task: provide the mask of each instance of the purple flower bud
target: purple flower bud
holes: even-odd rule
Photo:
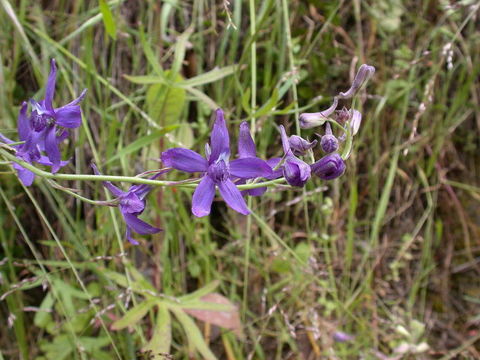
[[[299,119],[301,128],[307,129],[323,125],[327,119],[336,109],[338,105],[338,99],[336,96],[331,106],[327,109],[323,111],[315,113],[305,113],[301,114]]]
[[[292,135],[289,139],[289,143],[291,148],[296,156],[301,156],[305,154],[305,152],[314,147],[317,145],[318,141],[316,140],[309,142],[301,137],[296,135]]]
[[[370,78],[375,72],[375,68],[366,64],[362,64],[359,69],[357,73],[351,86],[346,92],[339,92],[339,99],[348,99],[354,96],[360,89]]]
[[[332,153],[338,150],[339,146],[339,144],[338,139],[334,136],[332,132],[330,123],[327,123],[326,128],[326,132],[324,136],[322,136],[320,144],[323,151],[327,153],[327,154]]]
[[[346,168],[345,162],[338,153],[333,153],[325,156],[310,166],[313,173],[319,177],[324,180],[331,180],[337,178],[343,174]]]

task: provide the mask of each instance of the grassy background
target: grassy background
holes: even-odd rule
[[[215,202],[211,217],[196,220],[190,213],[191,190],[160,188],[151,193],[145,218],[164,229],[161,234],[140,238],[142,244],[136,248],[123,241],[124,226],[116,209],[93,207],[66,195],[41,178],[29,189],[22,187],[6,162],[1,162],[0,189],[0,320],[0,359],[161,359],[172,353],[176,359],[216,358],[223,359],[363,359],[479,358],[480,283],[479,202],[480,198],[478,140],[480,127],[479,86],[480,57],[479,6],[475,1],[401,1],[397,0],[339,1],[236,0],[226,1],[44,1],[0,0],[0,130],[14,139],[19,104],[29,97],[42,98],[51,56],[56,58],[59,68],[55,104],[64,104],[85,88],[90,89],[82,105],[84,123],[64,148],[64,158],[73,158],[64,172],[90,173],[89,163],[94,160],[106,174],[131,175],[161,166],[157,161],[161,150],[181,143],[200,152],[208,139],[211,111],[220,105],[226,112],[234,140],[241,120],[252,121],[259,154],[268,158],[282,153],[276,126],[283,123],[293,133],[299,111],[317,111],[328,106],[334,94],[347,89],[360,63],[375,65],[377,73],[353,105],[363,113],[363,122],[344,176],[335,182],[309,181],[305,190],[273,188],[263,197],[250,200],[254,214],[248,218],[230,211],[222,201]],[[199,305],[199,296],[214,291],[238,306],[242,335],[195,320],[199,315],[187,314],[176,299],[191,294],[182,300],[205,308],[204,316],[218,319],[218,314]],[[81,190],[83,196],[102,200],[107,196],[99,183],[66,182],[61,185]],[[333,342],[338,330],[356,336],[347,343]],[[156,352],[149,354],[144,347],[151,338]],[[160,301],[152,305],[152,291]],[[114,321],[123,318],[126,329]],[[301,133],[312,138],[314,130]],[[170,179],[185,176],[177,172]]]

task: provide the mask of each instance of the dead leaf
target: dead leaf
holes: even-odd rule
[[[242,336],[242,328],[239,315],[238,307],[225,297],[217,293],[213,293],[200,297],[201,302],[226,305],[230,305],[232,310],[226,311],[205,310],[193,309],[183,309],[186,313],[202,321],[228,329],[233,331],[235,335],[241,338]]]

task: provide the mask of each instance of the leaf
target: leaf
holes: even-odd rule
[[[116,27],[111,10],[105,0],[99,0],[99,5],[100,11],[102,15],[104,25],[106,30],[108,34],[112,39],[116,40]]]
[[[193,32],[193,27],[191,26],[185,30],[181,35],[177,37],[176,41],[175,46],[174,58],[172,63],[170,75],[168,78],[171,80],[175,79],[179,73],[183,64],[189,37]]]
[[[124,74],[123,77],[132,82],[138,84],[146,85],[151,84],[168,84],[168,81],[164,78],[159,76],[151,75],[147,75],[133,76]]]
[[[112,330],[120,330],[125,328],[129,326],[132,326],[142,319],[147,313],[158,301],[152,299],[144,301],[127,311],[123,317],[112,324]]]
[[[221,68],[216,68],[212,69],[212,70],[189,79],[178,82],[176,85],[182,87],[192,87],[204,85],[209,83],[214,82],[232,74],[238,69],[238,65],[231,65]]]
[[[186,94],[185,89],[162,84],[154,84],[149,87],[146,96],[146,104],[148,113],[152,119],[162,126],[166,126],[178,123],[185,104]],[[174,81],[181,81],[183,76],[177,75]],[[169,73],[169,70],[164,73]]]
[[[124,156],[143,148],[156,140],[162,136],[178,128],[178,125],[170,125],[172,126],[167,126],[160,130],[157,130],[148,135],[145,136],[138,139],[124,148],[118,152],[105,163],[107,164]]]
[[[187,338],[190,344],[196,348],[205,359],[210,360],[217,360],[217,359],[208,346],[205,341],[200,331],[194,321],[182,310],[178,308],[169,308],[175,315],[181,324],[183,328],[187,335]]]
[[[242,337],[242,330],[238,308],[225,297],[217,293],[212,293],[202,297],[201,300],[205,303],[227,305],[232,309],[228,311],[211,310],[189,309],[183,309],[186,313],[198,319],[211,324],[219,326],[226,329],[232,330],[238,337]]]
[[[271,111],[275,110],[275,109],[278,104],[278,100],[279,96],[278,89],[275,88],[272,94],[272,95],[266,103],[255,113],[255,117],[261,117],[267,115]]]
[[[146,352],[150,350],[154,353],[169,353],[171,345],[171,317],[169,312],[166,306],[162,304],[159,304],[155,328],[154,328],[152,337],[150,340],[142,349],[143,352]],[[163,359],[159,357],[159,360]]]
[[[212,292],[219,286],[220,282],[219,280],[214,280],[201,288],[187,295],[181,297],[178,299],[182,302],[186,302],[192,300],[197,300],[206,295]]]
[[[51,321],[52,323],[52,314],[51,316],[50,312],[52,309],[55,300],[54,299],[51,292],[49,292],[45,297],[42,302],[39,309],[40,311],[36,312],[34,318],[34,325],[40,328],[47,328],[47,326]]]

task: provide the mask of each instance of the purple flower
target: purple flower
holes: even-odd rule
[[[289,143],[291,148],[296,156],[303,156],[310,149],[316,146],[318,142],[319,141],[315,140],[311,142],[309,142],[301,137],[296,135],[293,135],[289,137]]]
[[[240,124],[240,128],[238,142],[238,148],[239,158],[256,158],[256,146],[250,133],[248,123],[244,121]],[[281,158],[273,158],[267,161],[268,166],[269,165],[272,170],[272,174],[264,177],[270,179],[274,179],[282,176],[282,169],[280,169],[273,171],[273,169],[281,160]],[[259,196],[263,195],[267,191],[267,187],[258,188],[241,191],[242,195]],[[241,180],[235,183],[238,185],[247,183],[245,179],[241,179]]]
[[[193,195],[192,202],[192,213],[199,218],[210,214],[211,206],[215,193],[215,188],[218,187],[220,193],[228,206],[240,213],[246,215],[250,213],[243,197],[231,178],[250,179],[269,176],[272,172],[270,167],[265,161],[255,157],[246,157],[229,161],[230,151],[229,136],[222,109],[216,109],[216,118],[211,135],[210,144],[206,146],[206,159],[194,151],[182,148],[173,148],[162,153],[161,159],[166,166],[190,173],[201,172],[203,176]],[[251,145],[246,144],[239,153],[251,153]]]
[[[140,243],[131,237],[131,232],[133,231],[141,235],[154,234],[163,230],[150,225],[137,217],[144,212],[146,203],[145,198],[151,190],[151,186],[145,184],[133,185],[125,192],[120,189],[108,181],[104,181],[103,184],[116,198],[118,202],[118,206],[127,226],[125,235],[128,241],[136,246]],[[161,171],[149,178],[153,180],[168,171]],[[92,164],[91,165],[96,175],[100,175],[96,165]]]
[[[345,172],[346,166],[344,161],[338,153],[332,153],[325,156],[310,166],[313,173],[319,177],[324,180],[331,180],[336,178],[340,176]]]
[[[58,126],[66,128],[78,128],[81,124],[81,110],[79,104],[83,99],[86,93],[86,89],[82,91],[79,97],[66,105],[59,108],[53,108],[53,99],[55,90],[56,76],[57,69],[55,59],[51,59],[51,67],[45,91],[45,99],[38,102],[32,99],[31,102],[33,107],[32,114],[32,126],[34,131],[42,134],[39,139],[39,143],[40,149],[45,151],[49,160],[52,164],[52,173],[56,173],[61,168],[61,155],[58,146],[59,142],[66,138],[69,134],[65,130],[57,134]]]
[[[282,143],[285,155],[284,158],[283,170],[283,174],[285,178],[290,185],[299,187],[303,187],[308,180],[311,176],[311,171],[310,166],[295,156],[291,148],[290,143],[284,128],[281,124],[280,128]]]
[[[41,133],[34,131],[31,124],[31,120],[27,116],[27,103],[23,102],[19,112],[17,127],[19,141],[24,142],[21,144],[11,146],[16,150],[15,157],[30,164],[37,162],[43,165],[52,166],[52,164],[47,157],[41,155],[38,145],[39,138],[41,137]],[[35,176],[33,172],[14,162],[13,166],[17,173],[19,178],[25,186],[29,186],[33,183]],[[15,142],[0,134],[0,140],[7,144],[11,144]],[[60,167],[64,166],[69,162],[61,161],[60,163]]]
[[[322,136],[320,144],[323,151],[327,153],[331,153],[337,151],[339,147],[339,142],[337,138],[333,135],[330,123],[326,123],[326,128],[325,135]]]

